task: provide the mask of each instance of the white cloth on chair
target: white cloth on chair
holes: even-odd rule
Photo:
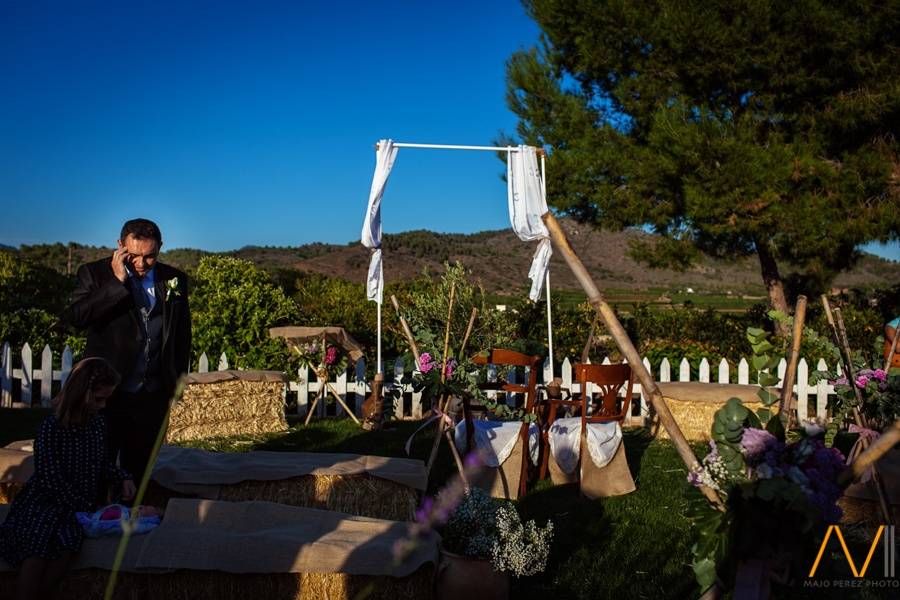
[[[551,454],[559,467],[564,473],[571,474],[576,470],[580,454],[581,434],[581,417],[570,417],[557,419],[553,422],[549,430],[549,442]],[[588,447],[593,463],[599,468],[606,466],[613,458],[622,440],[622,431],[618,422],[607,422],[605,423],[588,423],[587,432]]]
[[[512,452],[519,437],[522,423],[518,421],[502,421],[474,420],[474,444],[476,449],[482,453],[486,467],[498,467],[503,464]],[[533,464],[538,464],[539,448],[539,431],[536,424],[529,424],[529,453]],[[466,446],[466,425],[465,420],[461,420],[455,427],[455,443],[460,450],[464,450]]]

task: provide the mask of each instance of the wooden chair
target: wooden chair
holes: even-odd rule
[[[543,447],[540,478],[547,477],[550,455],[549,433],[551,425],[556,421],[562,408],[568,407],[579,413],[581,422],[581,449],[580,454],[581,472],[584,473],[584,458],[587,451],[587,431],[589,423],[623,422],[628,415],[633,391],[632,369],[628,364],[598,365],[580,363],[575,365],[575,373],[580,389],[580,399],[547,399],[547,415],[542,428]],[[605,490],[601,495],[611,495],[633,491],[634,485],[627,468],[621,444],[611,464],[607,475],[622,479],[622,483],[610,482],[602,482],[601,486]],[[619,397],[619,392],[626,387],[624,397]],[[607,487],[613,491],[609,494],[605,493]],[[588,394],[589,383],[592,390]]]
[[[495,391],[499,393],[522,395],[521,399],[516,397],[515,407],[533,414],[537,414],[537,378],[542,360],[541,356],[529,355],[506,349],[492,349],[487,356],[476,356],[472,361],[480,365],[491,365],[516,369],[528,367],[527,383],[514,383],[504,380],[479,384],[479,388],[485,391]],[[470,398],[464,397],[462,402],[466,433],[466,453],[471,452],[474,446],[475,422],[474,416],[486,414],[487,409],[484,405],[475,402]],[[522,460],[518,480],[515,491],[507,489],[507,493],[524,494],[528,477],[529,452],[528,441],[529,424],[521,423],[520,433]],[[488,478],[494,476],[488,473]]]
[[[575,367],[575,374],[580,386],[583,406],[582,415],[582,426],[584,430],[588,422],[604,422],[617,421],[622,424],[628,415],[633,389],[632,368],[626,364],[600,365],[577,363]],[[593,409],[590,415],[587,414],[587,403],[589,398],[593,405]],[[586,394],[588,382],[594,385],[591,395]],[[618,397],[619,391],[627,385],[627,389],[623,398]]]

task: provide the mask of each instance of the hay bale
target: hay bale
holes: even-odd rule
[[[214,437],[275,432],[287,429],[284,411],[284,400],[287,382],[286,376],[280,372],[262,371],[222,371],[222,372],[190,374],[182,400],[172,407],[166,441],[170,443]]]
[[[418,494],[415,489],[392,481],[364,474],[343,476],[331,475],[309,475],[269,481],[246,481],[236,484],[220,486],[216,500],[235,501],[269,501],[292,506],[329,510],[359,516],[399,521],[413,521],[418,501]],[[176,492],[151,481],[143,503],[165,508],[170,498],[185,498],[191,495]]]
[[[417,598],[428,599],[432,597],[433,566],[426,565],[407,577],[399,578],[350,575],[342,573],[304,573],[238,574],[209,571],[179,571],[171,573],[120,573],[113,596],[114,600],[156,600],[163,598],[170,600],[244,600],[248,598],[263,598],[267,600],[318,600],[324,598],[331,600],[351,600],[364,597],[370,600],[395,600],[399,598]],[[86,569],[69,572],[61,584],[57,600],[81,600],[87,598],[102,598],[110,573],[104,570]],[[12,572],[0,572],[0,600],[13,600],[16,574]]]
[[[658,384],[665,401],[677,423],[688,440],[695,441],[708,441],[715,413],[732,397],[738,397],[748,409],[755,411],[764,406],[757,395],[760,387],[747,385],[684,382],[682,383],[662,383]],[[660,424],[658,418],[653,415],[652,431],[661,439],[669,439],[668,434]],[[774,393],[781,393],[779,388],[767,388]]]
[[[4,482],[0,484],[0,504],[11,504],[16,495],[24,488],[24,483],[14,482]]]

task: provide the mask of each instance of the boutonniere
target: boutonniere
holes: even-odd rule
[[[169,301],[172,295],[178,296],[182,295],[178,289],[179,282],[177,277],[173,278],[165,282],[166,292],[166,296],[165,300]]]

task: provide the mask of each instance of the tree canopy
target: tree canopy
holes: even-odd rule
[[[686,266],[701,252],[721,258],[757,255],[772,305],[786,311],[785,267],[798,270],[798,289],[814,293],[857,258],[857,245],[873,240],[886,241],[900,237],[900,153],[896,136],[900,126],[900,2],[800,0],[776,1],[691,0],[687,2],[525,0],[526,9],[542,29],[541,47],[515,53],[507,64],[508,104],[519,118],[518,137],[548,150],[548,201],[557,209],[605,227],[648,226],[663,237],[653,246],[635,247],[635,254],[651,265]]]

